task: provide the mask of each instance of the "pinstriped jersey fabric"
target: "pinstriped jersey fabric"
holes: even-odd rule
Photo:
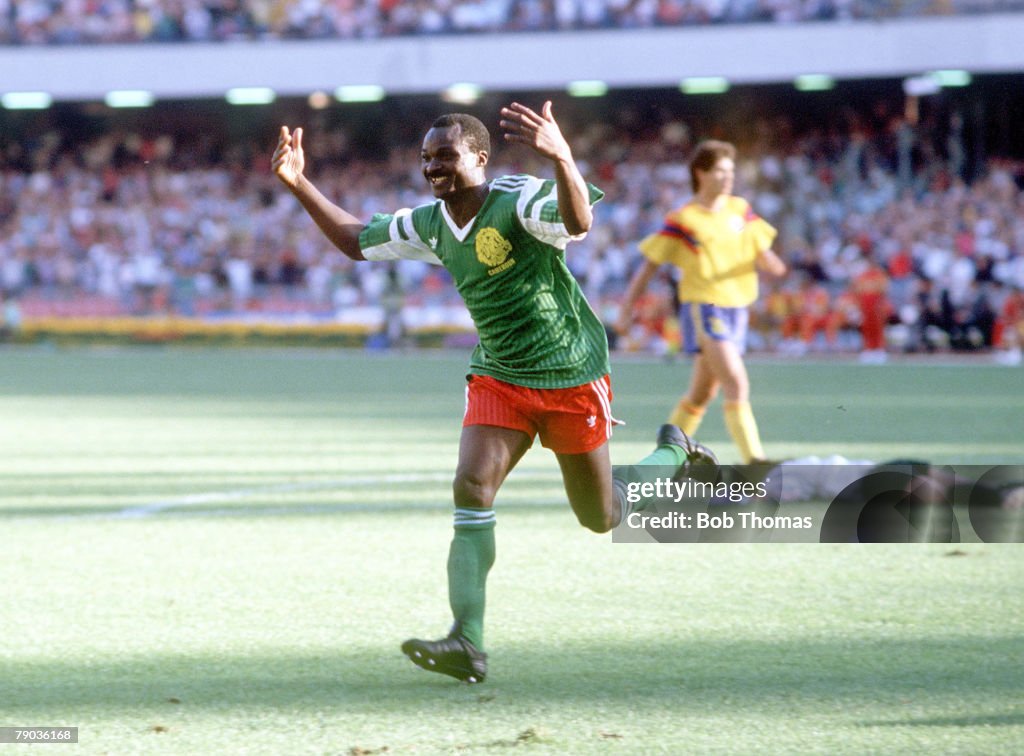
[[[605,329],[590,307],[565,263],[565,247],[574,238],[568,234],[558,211],[556,182],[525,175],[512,175],[492,180],[489,194],[477,215],[464,227],[457,226],[440,200],[413,209],[375,216],[359,237],[364,257],[371,260],[418,259],[446,266],[475,323],[480,341],[471,358],[471,372],[532,388],[561,388],[588,383],[610,372]],[[590,201],[595,204],[604,194],[590,185]]]

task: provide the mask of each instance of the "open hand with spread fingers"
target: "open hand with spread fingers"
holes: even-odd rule
[[[571,159],[571,151],[569,146],[553,116],[551,101],[545,101],[540,114],[516,101],[506,107],[502,108],[500,125],[504,132],[504,137],[507,142],[525,144],[542,156],[552,160],[564,160]]]
[[[272,158],[272,169],[279,179],[289,187],[295,187],[301,176],[304,168],[304,152],[302,146],[302,128],[296,128],[294,133],[289,133],[288,126],[282,126],[280,131],[278,144]]]

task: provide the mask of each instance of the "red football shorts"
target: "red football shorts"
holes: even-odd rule
[[[561,454],[583,454],[599,447],[611,437],[613,425],[618,424],[611,414],[612,393],[609,376],[576,387],[553,389],[537,389],[515,385],[482,375],[470,375],[466,391],[466,408],[463,426],[490,425],[522,431],[532,438],[538,435],[543,446]]]

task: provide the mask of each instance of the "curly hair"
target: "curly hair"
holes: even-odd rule
[[[469,148],[475,152],[485,152],[490,153],[490,134],[483,122],[471,115],[463,113],[449,113],[438,118],[432,123],[432,128],[449,128],[455,126],[460,127],[462,137]]]

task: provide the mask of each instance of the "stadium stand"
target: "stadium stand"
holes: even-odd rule
[[[658,94],[623,96],[610,104],[559,103],[571,114],[573,147],[590,180],[607,190],[590,237],[570,248],[569,264],[608,323],[637,258],[634,243],[659,224],[662,213],[690,191],[684,162],[696,139],[732,122],[730,137],[741,144],[740,191],[782,230],[779,247],[806,277],[820,284],[838,318],[836,341],[782,327],[800,312],[799,275],[762,297],[754,346],[792,351],[859,348],[856,281],[869,259],[879,262],[889,278],[890,334],[895,348],[919,350],[988,348],[1019,327],[1018,293],[1024,289],[1024,166],[1011,140],[980,135],[955,101],[937,103],[916,122],[905,117],[903,97],[848,99],[845,111],[816,113],[766,93],[775,110],[748,103],[762,118],[725,117],[706,108],[683,112],[661,105]],[[370,334],[386,330],[399,301],[404,331],[465,331],[470,325],[444,270],[418,262],[357,266],[332,249],[268,170],[274,118],[267,114],[244,123],[205,115],[222,130],[209,129],[201,111],[174,121],[154,111],[145,122],[88,117],[86,108],[68,106],[56,118],[23,124],[21,133],[0,138],[0,285],[7,303],[17,302],[20,318],[152,316],[343,324]],[[307,140],[317,183],[341,203],[363,213],[427,201],[415,147],[414,134],[439,105],[395,102],[379,106],[403,113],[376,111],[361,118],[280,112],[280,123],[310,117]],[[620,344],[622,348],[671,350],[671,286],[655,287],[640,329]],[[542,170],[514,151],[499,151],[493,173]]]
[[[447,0],[440,2],[402,2],[398,0],[25,0],[0,0],[0,44],[45,45],[141,42],[226,42],[244,40],[291,39],[376,38],[388,36],[664,27],[740,23],[790,23],[830,21],[871,20],[1024,11],[1024,0],[813,0],[807,3],[796,0]]]
[[[608,323],[636,259],[634,246],[688,190],[684,161],[697,138],[723,135],[741,147],[740,189],[782,232],[780,246],[801,273],[766,292],[755,314],[754,346],[798,353],[813,349],[857,349],[865,302],[860,283],[865,267],[877,263],[887,278],[886,317],[893,347],[918,350],[1012,347],[1020,322],[1019,292],[1024,288],[1020,79],[997,72],[1019,69],[1023,0],[444,0],[437,3],[378,0],[0,0],[0,60],[10,93],[42,91],[53,105],[39,113],[0,109],[0,276],[5,334],[48,318],[169,317],[339,324],[358,334],[417,330],[461,333],[470,326],[444,272],[419,263],[357,267],[331,249],[268,172],[269,141],[280,123],[306,124],[316,180],[342,203],[370,212],[426,200],[413,143],[438,110],[469,109],[490,122],[509,89],[506,56],[512,49],[534,63],[517,72],[516,84],[533,97],[580,74],[600,77],[612,90],[588,103],[554,95],[590,179],[607,191],[594,233],[571,249],[570,264]],[[941,62],[989,72],[963,93],[925,94],[919,116],[908,117],[900,76]],[[638,331],[621,340],[622,348],[672,350],[671,282],[653,287]],[[257,83],[276,89],[278,103],[247,113],[215,104],[242,71],[260,71]],[[329,102],[330,87],[348,83],[354,61],[390,94],[382,104],[344,105]],[[486,93],[476,104],[441,104],[436,93],[452,82],[452,61],[469,62]],[[733,86],[725,104],[662,89],[694,74],[723,74]],[[812,100],[793,95],[792,77],[824,61],[841,86]],[[148,86],[156,107],[118,112],[101,102],[110,89]],[[552,35],[517,32],[556,32],[561,59],[589,63],[552,74],[545,60]],[[513,153],[499,153],[495,171],[544,171]],[[326,110],[306,105],[306,95],[319,88]],[[598,39],[607,54],[593,57],[588,39]],[[855,77],[878,77],[858,91]],[[123,43],[194,42],[189,46]]]

